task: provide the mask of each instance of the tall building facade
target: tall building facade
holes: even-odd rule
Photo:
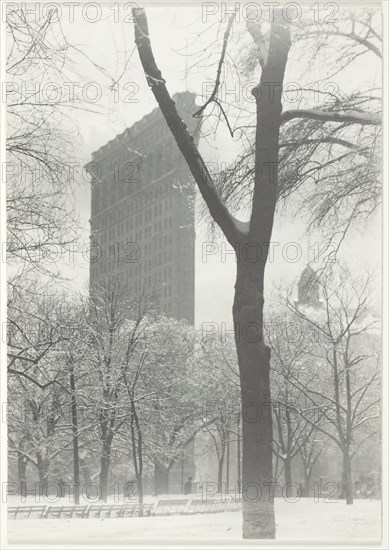
[[[136,292],[145,292],[155,295],[163,312],[179,319],[184,318],[194,324],[195,228],[194,210],[195,192],[194,184],[184,159],[175,143],[159,108],[156,109],[92,154],[92,159],[87,168],[91,176],[91,244],[90,283],[93,288],[100,280],[116,278],[126,283]],[[198,141],[197,122],[191,115],[196,110],[195,95],[184,91],[173,96],[178,112],[196,141]]]

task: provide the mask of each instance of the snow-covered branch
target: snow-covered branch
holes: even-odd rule
[[[281,122],[285,122],[297,118],[303,118],[317,120],[324,122],[329,122],[352,123],[364,125],[380,125],[382,120],[380,113],[367,113],[355,111],[344,111],[336,112],[315,110],[303,109],[296,109],[294,110],[288,110],[281,113]]]
[[[260,24],[253,21],[250,15],[250,11],[254,11],[254,8],[250,9],[250,7],[247,11],[248,20],[247,20],[246,27],[258,49],[258,56],[260,65],[263,70],[267,62],[268,56],[268,47],[264,36]]]

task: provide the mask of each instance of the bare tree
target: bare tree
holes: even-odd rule
[[[39,494],[47,494],[48,489],[50,468],[55,460],[69,449],[71,445],[71,438],[69,429],[68,407],[69,401],[67,392],[57,385],[51,385],[43,389],[23,377],[13,376],[9,380],[9,391],[12,396],[12,401],[9,407],[8,422],[8,436],[10,457],[16,456],[21,494],[25,494],[27,485],[26,471],[29,464],[34,466],[38,475],[38,488]],[[62,368],[57,364],[58,372]],[[42,365],[39,369],[44,370]]]
[[[231,214],[221,196],[209,171],[184,123],[179,116],[155,60],[151,45],[145,9],[135,8],[133,12],[135,27],[135,41],[146,78],[170,129],[188,165],[213,219],[218,224],[237,256],[237,274],[233,312],[240,375],[241,395],[243,411],[254,404],[262,413],[260,423],[252,422],[243,414],[243,451],[242,474],[243,506],[243,538],[275,538],[274,505],[271,498],[254,500],[246,495],[253,483],[258,484],[262,495],[269,494],[269,487],[273,482],[272,459],[272,429],[270,413],[264,404],[271,402],[270,385],[270,348],[264,344],[263,331],[264,276],[272,230],[278,194],[279,137],[281,124],[301,118],[319,121],[323,124],[330,122],[344,122],[344,116],[349,124],[379,124],[379,115],[353,111],[345,113],[334,110],[296,110],[282,112],[282,97],[284,74],[291,42],[289,29],[278,14],[271,26],[270,38],[264,54],[263,33],[260,24],[248,25],[247,30],[254,41],[259,62],[262,70],[258,85],[253,90],[257,108],[255,129],[253,190],[252,194],[250,222],[242,222]],[[273,92],[269,94],[269,83]]]
[[[86,316],[85,320],[88,334],[88,370],[94,382],[95,392],[89,399],[89,406],[96,406],[98,411],[95,424],[98,428],[101,445],[100,468],[100,484],[101,498],[106,501],[108,494],[108,479],[114,438],[126,421],[133,413],[128,410],[128,403],[124,401],[124,388],[126,372],[130,367],[130,362],[140,344],[147,325],[150,321],[150,317],[155,309],[152,298],[148,297],[143,293],[139,296],[129,294],[127,286],[116,280],[100,282],[98,287],[91,289],[90,299],[85,312]]]
[[[101,115],[104,111],[94,102],[93,107],[82,91],[91,76],[80,73],[80,55],[86,61],[89,69],[102,73],[111,84],[114,79],[75,45],[70,43],[65,35],[57,8],[53,6],[33,13],[23,4],[9,4],[5,12],[6,48],[6,81],[4,87],[7,115],[6,157],[5,170],[7,185],[7,256],[13,271],[22,269],[22,277],[15,282],[22,284],[31,270],[42,275],[58,276],[60,259],[79,236],[80,223],[75,206],[75,189],[81,182],[81,172],[75,147],[79,137],[76,114],[80,111]]]
[[[75,75],[69,55],[69,48],[62,36],[60,26],[56,19],[55,10],[49,10],[39,18],[31,14],[21,6],[14,5],[7,10],[6,24],[7,40],[7,79],[6,88],[8,133],[6,142],[7,158],[7,185],[8,237],[7,250],[10,260],[17,260],[24,268],[32,267],[42,273],[55,269],[55,262],[50,262],[53,246],[64,247],[75,240],[77,233],[77,224],[71,199],[75,178],[74,164],[70,161],[72,149],[72,136],[78,132],[68,114],[80,104],[80,99],[65,85],[71,83]]]
[[[58,378],[59,372],[55,368],[51,368],[51,362],[55,352],[63,346],[65,342],[70,340],[69,333],[63,329],[65,320],[61,313],[60,300],[57,294],[45,295],[43,289],[36,283],[30,286],[25,285],[25,289],[19,288],[14,292],[9,292],[8,300],[7,338],[8,375],[22,378],[37,386],[42,390],[54,384],[59,384]]]
[[[203,366],[202,371],[209,389],[204,396],[207,400],[206,406],[207,416],[214,416],[215,420],[206,430],[211,442],[211,447],[216,456],[218,465],[217,484],[219,492],[223,492],[223,470],[226,469],[226,487],[229,491],[229,448],[231,444],[236,443],[237,453],[237,481],[239,493],[241,463],[240,444],[241,413],[239,403],[239,375],[235,344],[233,338],[229,337],[224,338],[217,335],[206,335],[201,340]]]
[[[319,459],[328,440],[324,435],[319,433],[315,426],[314,431],[314,437],[310,436],[303,439],[299,449],[299,453],[303,469],[304,484],[302,490],[302,495],[309,498],[310,484],[314,467]]]
[[[152,403],[154,426],[154,444],[152,448],[152,454],[155,470],[155,490],[156,494],[169,492],[169,480],[170,472],[187,448],[194,443],[196,437],[215,422],[216,415],[204,415],[204,403],[208,388],[205,378],[201,376],[200,366],[201,362],[200,352],[196,348],[194,331],[190,330],[191,338],[186,337],[186,342],[174,346],[177,355],[173,358],[172,348],[168,356],[160,355],[156,365],[166,365],[166,372],[167,380],[176,381],[164,390],[156,394]],[[185,337],[176,325],[177,337],[172,334],[173,339]],[[155,384],[158,384],[158,376],[155,376]]]
[[[77,389],[74,381],[80,382],[85,375],[80,365],[84,359],[82,355],[83,337],[82,317],[79,310],[62,295],[44,293],[44,289],[35,284],[34,287],[18,288],[17,292],[9,293],[7,342],[8,348],[9,401],[12,405],[12,433],[18,434],[16,438],[10,434],[10,447],[11,455],[17,449],[19,468],[19,476],[22,486],[26,484],[25,474],[27,463],[34,464],[39,472],[40,490],[45,492],[51,465],[66,455],[73,445],[74,457],[74,480],[76,503],[79,499],[79,464],[78,451],[81,446],[77,443],[84,426],[78,426],[77,417]]]
[[[168,479],[170,470],[186,442],[181,441],[182,435],[188,439],[189,411],[194,415],[195,390],[189,377],[192,365],[191,357],[193,350],[193,329],[185,323],[168,318],[159,314],[146,328],[143,335],[141,348],[135,351],[124,375],[124,382],[130,406],[130,417],[125,426],[130,433],[131,453],[139,501],[140,514],[142,514],[143,498],[143,472],[145,463],[154,465],[156,492],[168,492]]]
[[[380,355],[378,345],[378,331],[377,322],[369,309],[369,277],[359,282],[355,281],[347,270],[343,269],[338,273],[331,273],[332,281],[329,276],[322,277],[321,286],[323,293],[323,308],[319,311],[311,311],[288,302],[289,307],[303,323],[314,328],[320,336],[318,344],[305,348],[305,353],[317,366],[306,376],[294,377],[291,381],[292,385],[301,392],[313,407],[321,411],[323,422],[314,424],[316,429],[330,439],[341,451],[343,459],[343,471],[342,488],[348,505],[353,503],[352,459],[367,439],[373,437],[379,433],[377,422],[380,417],[379,407],[380,399],[378,390],[380,366]],[[308,423],[313,424],[312,419],[303,411],[302,416]]]
[[[321,421],[319,409],[313,407],[295,386],[295,380],[300,380],[304,375],[308,367],[308,363],[305,351],[316,341],[316,335],[313,331],[309,331],[293,316],[279,313],[272,315],[271,323],[265,323],[265,333],[273,354],[272,369],[272,399],[273,421],[275,426],[274,443],[273,451],[284,466],[284,475],[286,487],[292,485],[292,465],[295,458],[301,456],[304,460],[305,486],[308,487],[309,479],[313,466],[320,454],[320,448],[317,444],[313,455],[313,446],[309,444],[316,437],[316,425]],[[309,423],[305,417],[310,417]]]

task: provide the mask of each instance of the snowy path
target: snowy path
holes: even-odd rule
[[[148,540],[185,539],[194,541],[203,539],[236,540],[241,538],[241,512],[226,512],[215,514],[202,514],[190,516],[177,516],[121,519],[23,520],[12,520],[8,522],[9,541],[13,543],[47,543],[60,544],[73,543],[120,544],[136,539]],[[289,503],[276,498],[277,538],[282,540],[289,539],[296,540],[353,540],[362,542],[380,540],[381,520],[381,505],[379,501],[358,500],[351,507],[342,502],[315,503],[310,499],[303,499],[296,503]]]

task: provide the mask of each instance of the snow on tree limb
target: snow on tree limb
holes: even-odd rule
[[[250,222],[250,230],[256,238],[260,237],[263,242],[269,242],[273,225],[273,219],[277,197],[279,149],[279,132],[281,121],[283,80],[290,46],[290,34],[287,28],[282,25],[272,24],[267,63],[263,68],[259,84],[252,92],[256,99],[257,112],[255,146],[255,162],[256,170]],[[265,89],[271,82],[274,86],[274,97],[267,94],[259,94],[255,91]]]
[[[331,122],[354,123],[364,125],[381,125],[381,113],[370,113],[355,111],[341,111],[337,112],[302,109],[296,109],[294,110],[288,110],[281,113],[281,122],[285,122],[297,118],[304,118],[322,121],[323,122]]]
[[[168,91],[161,73],[155,61],[150,41],[146,11],[142,8],[134,8],[132,12],[135,29],[135,41],[143,68],[149,85],[180,150],[184,157],[215,222],[219,225],[230,244],[235,247],[241,236],[232,216],[220,196],[206,165],[195,144],[192,137],[177,111],[175,104]]]
[[[247,13],[247,20],[246,27],[258,49],[258,55],[260,64],[262,69],[264,68],[267,62],[268,56],[268,47],[264,36],[260,24],[255,22],[251,19],[250,12],[254,12],[254,8],[248,8]],[[255,19],[255,13],[254,15],[254,21]]]

